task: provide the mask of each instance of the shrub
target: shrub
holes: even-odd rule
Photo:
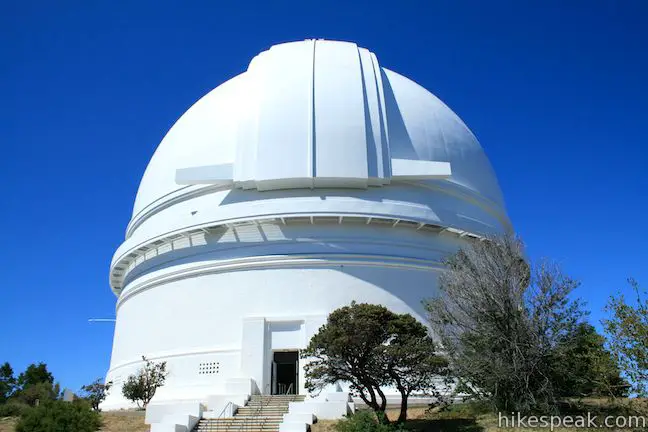
[[[101,419],[99,414],[91,409],[90,405],[84,401],[66,402],[58,400],[47,402],[37,407],[32,408],[24,412],[16,427],[16,432],[96,432],[101,426]]]
[[[122,388],[122,393],[125,398],[133,402],[137,403],[138,408],[145,408],[154,396],[158,388],[164,385],[168,372],[166,369],[166,362],[157,363],[147,359],[146,357],[142,356],[145,365],[134,375],[129,376]]]
[[[106,397],[112,385],[112,381],[104,384],[100,378],[89,384],[82,387],[83,396],[82,397],[91,404],[92,408],[96,411],[100,411],[100,405]]]
[[[376,415],[373,411],[365,410],[360,410],[354,414],[336,423],[334,427],[337,432],[397,432],[404,431],[399,424],[385,424],[382,422],[378,422]]]
[[[19,417],[25,413],[30,407],[25,403],[18,401],[14,400],[10,400],[4,404],[0,404],[0,418],[5,417]]]

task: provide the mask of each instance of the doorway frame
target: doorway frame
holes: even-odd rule
[[[277,372],[277,365],[278,365],[275,361],[275,353],[296,353],[295,366],[294,393],[291,395],[299,395],[300,387],[299,388],[300,378],[300,349],[295,348],[293,349],[277,349],[271,351],[270,366],[270,395],[276,395],[289,394],[287,393],[278,393],[277,390],[278,383],[276,382]]]

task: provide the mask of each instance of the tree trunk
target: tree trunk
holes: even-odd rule
[[[398,418],[397,423],[404,423],[407,419],[408,399],[408,395],[405,391],[401,391],[401,400],[400,413]]]

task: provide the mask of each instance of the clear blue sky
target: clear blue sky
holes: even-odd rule
[[[251,57],[275,43],[308,38],[349,39],[375,52],[384,66],[410,77],[437,95],[459,114],[479,138],[496,169],[512,221],[534,257],[546,256],[559,260],[565,271],[583,282],[578,294],[587,300],[595,323],[609,294],[626,287],[625,277],[634,276],[647,287],[648,153],[648,2],[624,0],[481,1],[259,2],[177,1],[93,2],[3,1],[0,16],[0,163],[2,247],[0,251],[0,362],[9,360],[18,371],[33,361],[45,361],[63,385],[75,389],[107,372],[112,342],[112,324],[87,324],[88,317],[113,317],[115,299],[107,284],[110,259],[123,237],[139,182],[150,156],[169,127],[194,101],[225,80],[245,70]]]

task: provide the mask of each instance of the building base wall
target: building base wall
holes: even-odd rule
[[[197,274],[172,280],[171,268],[142,277],[158,283],[132,294],[118,308],[112,360],[106,380],[114,383],[103,409],[119,409],[134,407],[121,396],[121,387],[126,379],[143,365],[142,356],[155,361],[166,361],[170,376],[155,400],[196,400],[205,403],[211,395],[236,394],[230,387],[237,380],[248,380],[249,394],[271,392],[271,360],[273,351],[305,349],[310,339],[325,322],[330,312],[353,301],[381,304],[398,313],[410,313],[424,322],[422,300],[435,294],[437,267],[411,266],[406,260],[381,266],[377,263],[354,263],[348,257],[344,263],[318,262],[296,268],[272,268],[230,272]],[[304,395],[303,360],[300,360],[299,393]]]

